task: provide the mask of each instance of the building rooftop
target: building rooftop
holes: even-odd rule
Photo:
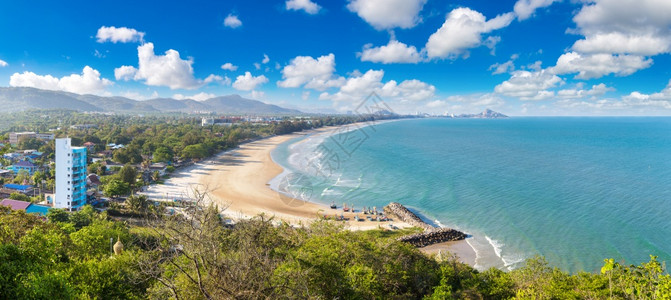
[[[48,211],[51,207],[42,205],[32,204],[26,208],[26,212],[29,213],[35,213],[39,214],[45,217]]]
[[[9,207],[13,210],[24,210],[33,203],[17,200],[9,199],[5,199],[1,201],[0,200],[0,205]]]
[[[11,184],[5,184],[4,187],[10,189],[24,191],[29,189],[33,187],[30,185]]]
[[[14,164],[15,166],[24,167],[35,167],[35,165],[29,161],[25,161],[24,159],[24,161],[20,161]]]

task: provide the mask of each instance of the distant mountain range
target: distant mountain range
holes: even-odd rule
[[[72,93],[39,89],[26,87],[0,87],[0,106],[3,112],[14,112],[32,109],[69,109],[81,111],[128,113],[175,112],[191,113],[198,112],[209,112],[223,114],[302,114],[299,110],[283,108],[275,105],[266,104],[257,100],[247,99],[237,95],[222,96],[208,99],[204,101],[198,101],[190,99],[178,100],[170,98],[159,98],[143,101],[134,100],[123,97],[106,97],[91,95],[81,95]]]

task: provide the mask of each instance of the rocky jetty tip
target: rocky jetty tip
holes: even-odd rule
[[[434,244],[450,241],[464,240],[467,236],[467,234],[457,230],[449,228],[439,228],[428,224],[400,203],[393,202],[383,208],[386,215],[420,228],[425,232],[404,236],[397,239],[400,241],[406,242],[416,247],[423,247]]]

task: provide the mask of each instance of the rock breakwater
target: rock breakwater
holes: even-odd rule
[[[428,224],[400,203],[393,202],[383,208],[386,215],[420,228],[425,232],[404,236],[399,238],[397,240],[409,243],[417,247],[423,247],[434,244],[444,242],[462,240],[466,238],[467,234],[457,230],[449,228],[438,228]]]

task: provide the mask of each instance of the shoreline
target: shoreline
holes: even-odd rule
[[[324,216],[343,216],[349,220],[343,222],[348,230],[361,230],[401,228],[413,227],[409,224],[396,219],[388,222],[367,221],[359,209],[356,213],[344,212],[341,208],[333,209],[326,205],[292,198],[270,188],[270,182],[283,173],[285,169],[272,159],[271,152],[279,145],[295,138],[309,135],[335,133],[342,126],[329,126],[290,134],[273,136],[244,143],[237,148],[222,152],[212,157],[175,172],[163,184],[150,186],[142,193],[153,199],[161,201],[171,201],[176,198],[186,198],[189,189],[196,188],[203,189],[209,193],[210,200],[225,210],[225,214],[235,220],[252,218],[261,214],[274,217],[294,225],[307,224]],[[444,251],[447,250],[466,261],[470,261],[469,257],[475,257],[475,251],[463,240],[455,242],[442,243],[418,249],[430,255],[432,249],[438,247]],[[357,215],[364,221],[353,220]]]

